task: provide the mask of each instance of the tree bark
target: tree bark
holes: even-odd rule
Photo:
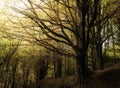
[[[88,82],[89,77],[89,73],[86,61],[86,54],[82,52],[81,54],[81,52],[77,52],[76,62],[77,68],[77,72],[78,82],[80,83],[78,83],[80,87],[80,88],[84,88],[85,87],[87,82]]]

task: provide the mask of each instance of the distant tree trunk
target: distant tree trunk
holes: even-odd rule
[[[58,60],[58,77],[62,77],[62,62],[60,58]]]
[[[112,25],[111,26],[112,38],[113,51],[113,60],[114,58],[113,62],[116,63],[116,56],[115,43],[114,34],[112,28],[113,30]]]
[[[15,62],[12,69],[12,81],[11,88],[16,88],[16,73],[18,62],[19,61],[15,61]]]
[[[100,48],[99,52],[100,64],[100,69],[103,70],[104,68],[104,62],[102,54],[102,44],[100,44],[99,50]]]
[[[38,73],[39,77],[38,75],[38,80],[40,80],[44,79],[47,73],[48,67],[48,61],[43,59],[45,59],[44,57],[41,61],[41,66],[39,70],[40,70],[39,75]]]
[[[58,78],[62,76],[62,62],[60,58],[58,57],[56,62],[54,64],[55,78]]]

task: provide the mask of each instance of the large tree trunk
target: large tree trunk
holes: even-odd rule
[[[80,88],[84,88],[85,87],[87,82],[88,82],[89,77],[89,73],[86,60],[86,54],[82,52],[81,54],[81,52],[77,52],[76,62],[77,68],[77,72],[78,80]]]
[[[100,60],[99,66],[100,64],[100,70],[103,70],[104,68],[104,62],[102,54],[102,43],[103,45],[102,41],[101,32],[101,28],[100,24],[98,24],[97,29],[98,29],[96,42],[96,46],[99,62]]]
[[[101,13],[101,0],[98,0],[97,3],[98,3],[97,10],[98,14],[97,15],[97,19],[99,23],[98,23],[97,27],[97,31],[98,35],[97,33],[97,39],[96,39],[98,50],[97,48],[98,56],[98,57],[100,61],[100,70],[103,70],[104,68],[104,63],[102,55],[102,40],[101,33],[102,27],[101,26],[101,22],[99,22],[100,20],[101,15],[100,17]]]
[[[104,68],[104,61],[102,53],[102,42],[101,33],[100,35],[101,31],[99,29],[97,39],[99,39],[95,41],[97,41],[96,44],[96,49],[99,61],[99,66],[100,70],[103,70]]]

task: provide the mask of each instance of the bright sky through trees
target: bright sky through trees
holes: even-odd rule
[[[28,4],[28,0],[0,0],[0,9],[4,8],[8,8],[6,7],[8,6],[12,7],[11,6],[23,9],[24,8],[26,7],[25,4],[29,5]],[[37,2],[35,3],[40,2],[40,0],[36,0],[33,2]]]
[[[21,8],[25,5],[20,1],[22,0],[0,0],[0,9],[7,8],[7,6],[12,6]]]

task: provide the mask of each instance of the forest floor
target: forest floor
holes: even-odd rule
[[[101,71],[97,71],[93,76],[92,74],[92,81],[90,82],[93,87],[91,88],[120,88],[120,64],[116,64],[116,65],[106,68],[105,69]]]
[[[109,67],[105,68],[104,70],[95,72],[96,73],[92,75],[91,78],[91,79],[88,85],[89,85],[90,88],[120,88],[120,64],[116,64],[116,65]],[[39,88],[77,88],[76,83],[77,85],[77,81],[75,76],[68,76],[70,77],[59,78],[55,78],[51,79],[53,78],[49,79],[45,79],[39,82],[41,84],[39,85],[43,85]]]

